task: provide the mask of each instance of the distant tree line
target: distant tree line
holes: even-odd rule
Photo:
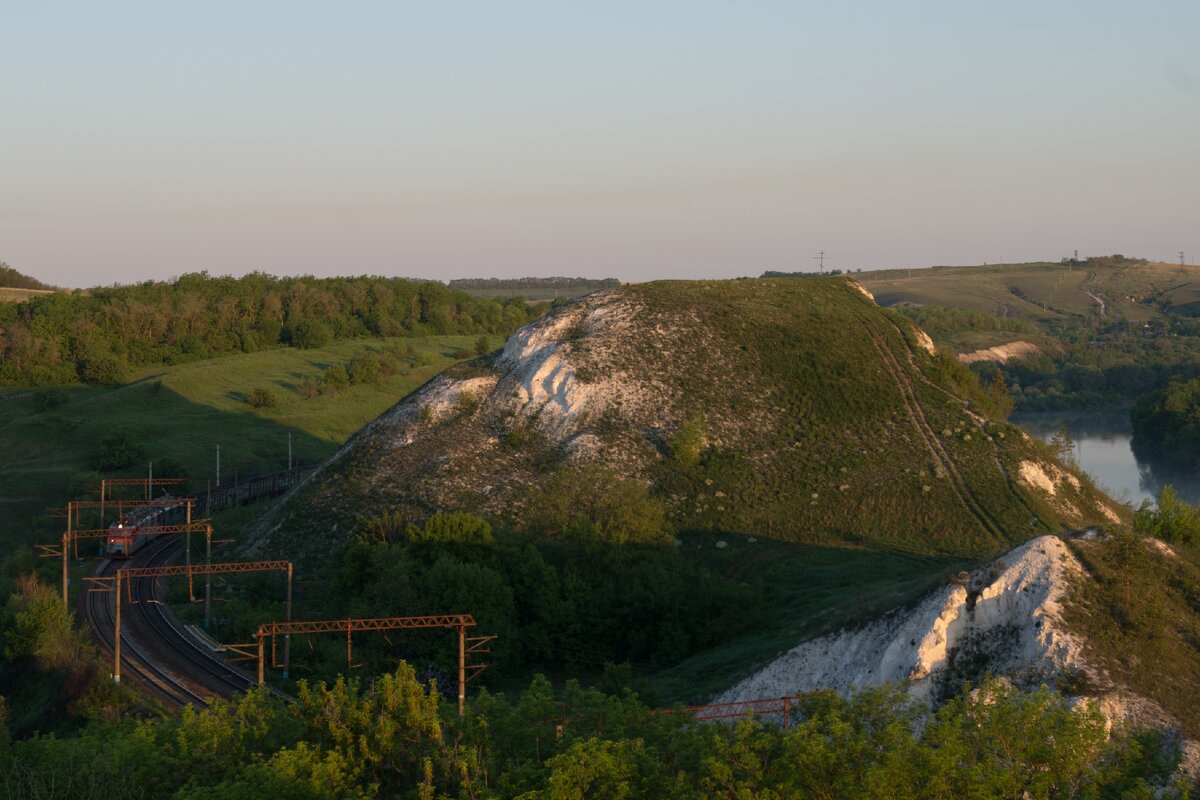
[[[34,278],[23,274],[4,262],[0,262],[0,287],[7,288],[42,290],[50,290],[52,287]]]
[[[256,272],[240,278],[211,276],[204,272],[184,275],[175,280],[60,292],[0,305],[0,385],[39,385],[84,382],[107,384],[123,383],[130,369],[179,363],[237,352],[250,352],[287,345],[305,348],[323,347],[335,339],[376,336],[496,334],[505,335],[539,315],[544,309],[517,301],[474,297],[441,284],[380,277],[280,278]]]
[[[836,276],[850,273],[850,270],[833,269],[820,272],[802,272],[804,271],[790,272],[777,271],[769,270],[762,273],[761,277],[765,279],[774,278],[810,278]],[[857,272],[861,272],[860,268]]]
[[[525,277],[523,278],[474,278],[449,280],[448,284],[451,289],[502,290],[586,288],[593,290],[618,287],[621,282],[615,278],[593,279],[578,277]]]

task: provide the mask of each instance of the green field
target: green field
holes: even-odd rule
[[[1118,263],[1068,265],[1047,262],[866,272],[854,276],[874,294],[880,305],[933,305],[979,311],[1002,317],[1015,317],[1043,323],[1070,317],[1100,316],[1100,305],[1089,293],[1104,300],[1104,317],[1138,323],[1154,319],[1165,306],[1179,311],[1200,308],[1200,267],[1150,262],[1127,261]]]
[[[6,454],[0,467],[0,542],[7,546],[28,542],[58,528],[56,522],[40,518],[50,506],[62,506],[90,470],[101,439],[114,429],[130,430],[150,460],[173,459],[183,465],[197,488],[215,473],[216,446],[221,445],[222,480],[285,469],[290,432],[295,462],[309,465],[324,459],[361,427],[450,364],[453,350],[473,347],[477,337],[451,336],[343,341],[319,350],[284,349],[237,355],[149,371],[130,384],[114,388],[66,386],[67,403],[39,414],[34,405],[35,390],[10,389],[0,393],[0,446]],[[359,351],[376,351],[411,344],[413,355],[399,373],[372,384],[356,385],[305,400],[297,391],[305,377],[319,378],[329,366],[346,363]],[[252,409],[246,398],[253,388],[269,388],[279,400],[275,408]],[[144,474],[145,467],[133,467],[126,473]]]

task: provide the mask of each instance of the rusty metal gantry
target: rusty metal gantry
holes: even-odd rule
[[[377,631],[436,628],[452,628],[458,631],[458,713],[462,718],[465,708],[465,685],[486,669],[487,664],[467,664],[468,655],[490,653],[485,646],[497,636],[466,637],[466,629],[477,625],[471,614],[443,614],[421,616],[278,622],[272,622],[261,625],[255,635],[258,661],[258,684],[265,685],[266,639],[271,638],[272,666],[278,666],[275,662],[275,639],[276,635],[332,633],[346,633],[347,666],[352,668],[352,632],[357,631]]]
[[[186,484],[187,478],[102,478],[100,496],[101,502],[109,496],[109,490],[115,487],[141,486],[143,490],[144,500],[150,500],[152,488],[156,486],[168,486]]]
[[[692,715],[699,721],[743,718],[749,716],[760,716],[781,715],[784,729],[789,730],[792,709],[797,698],[786,696],[777,698],[757,699],[726,703],[693,706],[674,709],[663,709],[652,712],[656,714],[688,713]]]
[[[291,561],[277,560],[253,562],[234,562],[198,565],[176,565],[153,567],[133,567],[116,570],[115,576],[87,577],[86,581],[98,584],[92,591],[115,593],[114,648],[114,682],[120,683],[122,585],[127,593],[131,593],[129,579],[148,577],[167,577],[187,574],[190,581],[193,574],[209,575],[269,571],[285,571],[287,576],[286,599],[286,616],[290,620],[292,604],[293,565]],[[285,671],[290,658],[290,639],[285,637],[284,650]],[[210,609],[206,601],[205,619],[207,624]],[[130,596],[128,602],[138,603]],[[262,665],[260,661],[260,680],[261,684]]]
[[[62,534],[60,545],[36,545],[42,557],[62,557],[62,592],[64,608],[69,609],[68,587],[69,583],[69,554],[73,542],[76,559],[78,556],[78,539],[107,538],[111,533],[111,529],[95,529],[73,530],[69,529]],[[172,525],[144,526],[137,529],[139,533],[147,535],[171,535],[186,534],[190,540],[190,533],[204,533],[206,537],[206,551],[211,557],[211,543],[213,530],[209,520],[203,519],[182,524]],[[193,594],[189,575],[189,595]],[[187,559],[190,564],[190,551]]]

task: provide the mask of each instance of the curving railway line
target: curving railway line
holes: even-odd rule
[[[228,697],[256,686],[255,679],[198,645],[182,631],[157,597],[156,578],[137,578],[130,581],[129,593],[122,605],[121,670],[123,675],[157,698],[175,708],[187,705],[204,706],[213,697]],[[113,592],[84,591],[81,603],[95,640],[111,660],[114,644],[115,600]],[[114,576],[118,569],[129,566],[158,566],[168,563],[181,547],[179,539],[163,537],[160,541],[148,544],[130,560],[106,560],[97,571],[95,576]]]

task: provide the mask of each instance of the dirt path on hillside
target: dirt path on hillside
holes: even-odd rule
[[[1026,510],[1037,525],[1049,531],[1053,528],[1046,523],[1028,501],[1026,497],[1019,489],[1014,478],[1003,462],[999,445],[989,436],[989,440],[992,446],[992,454],[994,462],[1005,480],[1011,494]],[[911,346],[907,346],[906,350],[909,363],[913,371],[923,383],[966,407],[967,401],[949,390],[931,381],[921,370],[917,364]],[[968,412],[978,427],[981,434],[987,436],[984,426],[986,420],[981,416]],[[907,345],[907,340],[899,327],[893,321],[892,327]]]
[[[942,474],[948,479],[952,490],[966,509],[989,534],[1001,541],[1005,540],[1002,529],[974,496],[959,472],[955,463],[940,441],[925,417],[910,379],[887,345],[883,335],[878,332],[871,323],[866,323],[865,327],[900,393],[909,418]]]

